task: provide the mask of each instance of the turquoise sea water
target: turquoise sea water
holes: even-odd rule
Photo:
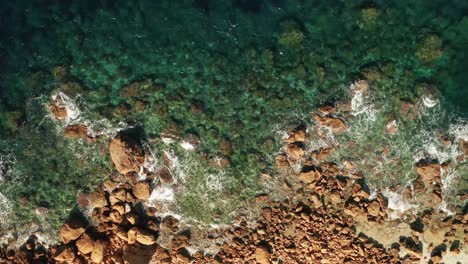
[[[222,157],[230,161],[225,174],[226,193],[210,192],[213,197],[228,196],[233,204],[250,198],[263,189],[256,180],[260,172],[270,172],[274,157],[280,146],[280,137],[273,131],[286,129],[309,120],[309,112],[325,102],[335,102],[346,96],[347,86],[356,79],[368,79],[377,103],[389,114],[398,113],[400,101],[415,102],[426,93],[435,94],[441,101],[441,108],[448,112],[447,118],[430,125],[443,130],[453,118],[468,116],[467,70],[468,66],[468,1],[319,1],[255,0],[105,1],[18,1],[3,1],[0,5],[0,115],[1,194],[12,204],[19,219],[32,220],[31,211],[38,207],[48,208],[50,221],[58,225],[68,214],[78,192],[91,190],[112,171],[108,157],[100,156],[98,147],[64,139],[44,106],[58,88],[69,95],[80,94],[76,101],[87,120],[108,120],[108,126],[117,127],[120,122],[143,127],[142,140],[158,150],[164,148],[156,142],[162,133],[171,133],[183,138],[190,134],[202,139],[197,155],[207,158]],[[188,185],[193,187],[190,193],[179,196],[181,211],[197,219],[208,222],[221,219],[236,207],[227,206],[226,211],[195,206],[203,202],[197,194],[207,192],[199,183],[213,171],[199,164]],[[142,88],[133,94],[122,87],[149,79],[157,85],[155,89]]]

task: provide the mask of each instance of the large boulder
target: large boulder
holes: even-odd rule
[[[116,168],[121,174],[125,174],[129,172],[138,172],[145,161],[145,156],[143,148],[136,140],[129,136],[123,133],[119,133],[116,137],[113,138],[110,144],[110,152],[111,158]]]
[[[67,223],[65,223],[59,232],[59,235],[64,243],[66,244],[70,242],[71,241],[78,239],[86,230],[86,224],[81,221],[81,220],[71,218]]]

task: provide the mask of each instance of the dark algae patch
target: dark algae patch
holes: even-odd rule
[[[124,127],[141,127],[138,138],[159,160],[166,151],[173,150],[188,177],[180,181],[183,191],[176,194],[177,212],[203,223],[228,223],[238,210],[265,189],[258,181],[259,174],[273,174],[272,164],[281,145],[281,133],[310,120],[310,112],[323,104],[337,102],[346,96],[351,81],[366,79],[372,90],[372,103],[382,110],[374,127],[369,128],[365,137],[354,134],[343,136],[343,140],[356,141],[362,152],[336,152],[336,156],[357,159],[366,153],[365,149],[387,140],[382,130],[390,119],[406,121],[400,128],[409,131],[396,139],[403,145],[411,131],[420,131],[421,124],[401,115],[401,102],[413,103],[425,96],[436,98],[447,114],[429,126],[447,130],[451,120],[468,115],[467,90],[468,3],[464,1],[306,1],[267,0],[243,1],[186,0],[178,1],[26,1],[3,1],[0,5],[0,192],[5,198],[18,227],[35,219],[40,225],[47,223],[56,229],[74,206],[78,193],[90,191],[112,173],[111,163],[104,148],[107,144],[105,136],[94,145],[84,139],[74,140],[62,137],[63,125],[52,118],[48,106],[51,96],[60,91],[74,100],[87,121],[111,134]],[[199,140],[199,146],[190,154],[178,144],[164,144],[165,137],[177,142]],[[390,153],[406,159],[400,165],[392,163],[396,170],[413,168],[412,153]],[[207,178],[222,181],[222,191],[207,185]],[[45,220],[35,212],[38,207],[48,209]],[[385,182],[396,183],[391,174],[385,173]]]

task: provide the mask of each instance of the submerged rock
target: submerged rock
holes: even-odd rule
[[[324,126],[329,128],[331,129],[333,133],[341,133],[348,129],[348,127],[346,123],[341,119],[337,117],[330,115],[328,115],[322,116],[316,113],[312,115],[312,117],[320,126]]]
[[[129,136],[123,133],[119,133],[116,137],[113,138],[110,144],[110,152],[111,158],[116,168],[121,174],[125,174],[129,172],[136,172],[140,171],[140,167],[144,164],[145,160],[145,156],[144,151],[142,147],[136,140]]]

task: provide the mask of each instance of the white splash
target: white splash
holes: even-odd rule
[[[155,188],[152,192],[149,199],[149,202],[152,203],[155,201],[166,202],[173,202],[175,198],[175,194],[173,189],[171,187],[165,186],[162,186]]]
[[[213,190],[217,191],[221,191],[224,187],[222,181],[224,174],[224,172],[221,172],[217,174],[209,174],[206,179],[206,181],[205,183],[207,188]]]
[[[425,95],[422,99],[423,103],[427,108],[431,108],[437,105],[439,101],[436,99],[432,98],[428,95]]]
[[[189,151],[193,151],[195,148],[195,146],[190,143],[186,141],[182,141],[180,144],[181,147],[185,150]]]
[[[403,193],[395,192],[391,191],[387,188],[383,190],[382,189],[382,194],[387,198],[388,202],[388,208],[392,210],[392,211],[388,213],[389,218],[393,220],[399,218],[401,214],[405,212],[414,208],[415,206],[406,201],[404,197]]]
[[[59,104],[64,106],[66,108],[67,116],[65,120],[66,123],[69,124],[79,119],[81,112],[77,105],[75,101],[62,92],[58,92],[58,93],[53,95],[52,98],[54,102],[60,101],[59,102]]]

